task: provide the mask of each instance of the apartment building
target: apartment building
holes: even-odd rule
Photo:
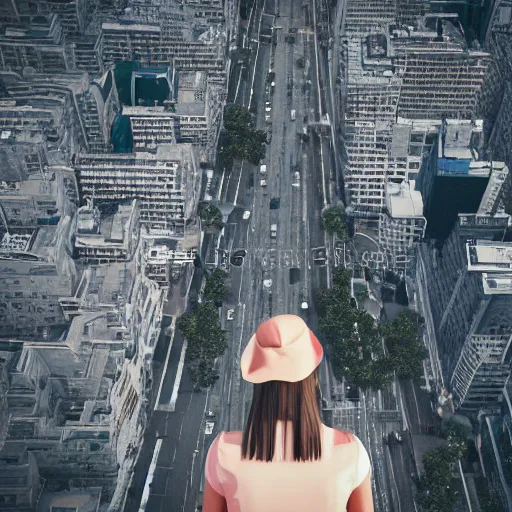
[[[146,277],[158,283],[160,287],[167,289],[171,286],[171,281],[174,273],[181,271],[183,266],[194,262],[197,255],[197,249],[181,249],[177,243],[165,245],[152,245],[147,248],[144,257]]]
[[[128,22],[124,23],[108,22],[102,24],[98,45],[103,59],[104,66],[108,67],[117,61],[138,60],[146,66],[167,66],[172,60],[178,70],[216,70],[221,71],[224,67],[222,50],[219,45],[207,45],[202,42],[184,39],[181,31],[176,32],[176,37],[171,37],[172,34],[159,24],[145,24],[138,22]]]
[[[129,205],[118,205],[116,213],[108,213],[102,214],[99,209],[92,204],[88,204],[78,209],[75,236],[75,248],[80,258],[85,262],[93,264],[102,264],[130,260],[134,255],[135,250],[138,245],[139,233],[139,211],[137,200],[133,200]]]
[[[115,114],[119,109],[119,102],[113,72],[109,71],[102,76],[94,79],[86,73],[66,73],[50,75],[36,74],[22,80],[14,73],[0,73],[8,95],[5,99],[0,100],[0,147],[6,144],[12,146],[32,144],[40,144],[47,159],[50,152],[54,157],[49,160],[69,163],[72,153],[81,148],[91,152],[103,152],[110,148],[110,132]]]
[[[8,71],[19,71],[28,66],[39,72],[49,73],[73,70],[74,66],[71,57],[66,50],[65,37],[60,19],[55,13],[48,16],[33,16],[28,26],[7,26],[0,36],[0,61],[1,69]]]
[[[397,10],[396,0],[347,0],[345,32],[351,36],[360,36],[378,30],[385,24],[394,22],[396,19]]]
[[[385,190],[388,178],[397,174],[397,170],[403,174],[407,163],[405,155],[390,158],[391,149],[396,143],[398,133],[394,127],[399,118],[426,122],[430,120],[440,122],[443,117],[455,119],[471,119],[475,112],[489,58],[488,53],[470,50],[467,46],[457,17],[447,14],[425,14],[416,17],[415,25],[399,25],[396,2],[379,2],[373,11],[372,2],[348,2],[343,66],[345,77],[346,102],[344,136],[347,157],[344,168],[344,178],[350,202],[359,217],[377,218],[385,206]],[[410,8],[414,11],[416,7],[411,4]]]
[[[512,309],[512,275],[510,261],[512,248],[511,244],[476,240],[466,241],[467,264],[468,272],[477,272],[481,280],[481,288],[485,295],[478,308],[471,330],[466,339],[453,373],[451,384],[456,405],[465,409],[495,411],[503,399],[503,391],[511,373],[512,353],[511,349],[512,335],[512,327],[509,320]]]
[[[50,225],[57,225],[61,219],[68,215],[72,215],[78,203],[78,193],[75,179],[72,169],[59,169],[49,168],[46,173],[39,175],[32,175],[30,179],[22,181],[6,181],[0,182],[0,229],[7,231],[20,229],[26,234],[27,230],[33,230],[41,226]]]
[[[478,236],[480,245],[486,238],[491,247],[495,244],[492,240],[502,236],[508,225],[508,216],[469,216],[461,215],[458,224],[440,252],[433,247],[423,244],[419,247],[417,276],[420,293],[432,331],[428,333],[427,343],[431,346],[431,353],[438,355],[438,360],[432,362],[437,381],[451,386],[456,406],[466,408],[491,407],[499,404],[502,397],[496,388],[486,404],[478,399],[478,380],[474,381],[476,396],[467,401],[473,394],[468,392],[472,381],[462,376],[467,359],[480,343],[501,344],[500,338],[486,340],[478,336],[505,336],[510,328],[507,322],[499,321],[501,311],[506,311],[510,306],[510,292],[501,286],[506,282],[506,275],[502,276],[489,286],[487,276],[471,270],[468,264],[467,244],[470,236]],[[474,368],[476,371],[485,359],[484,357]],[[480,396],[483,397],[487,392],[484,385]]]
[[[509,169],[502,164],[496,166],[496,179],[490,178],[478,211],[473,214],[460,214],[453,230],[441,249],[430,244],[422,244],[419,248],[417,275],[419,295],[424,306],[427,322],[433,328],[427,331],[427,342],[431,349],[431,353],[438,354],[438,360],[433,362],[438,382],[450,383],[457,407],[475,410],[497,407],[503,397],[494,378],[504,380],[504,360],[507,350],[506,336],[512,333],[512,324],[504,319],[510,315],[512,304],[512,289],[508,284],[510,280],[510,268],[506,261],[511,244],[501,242],[511,219],[500,207],[504,176]],[[501,364],[497,362],[497,352],[504,350]],[[498,364],[499,368],[493,368],[491,364]],[[501,391],[506,383],[502,382]],[[488,349],[488,358],[484,353]],[[477,354],[483,355],[479,360]]]
[[[207,73],[200,71],[179,73],[176,90],[176,99],[166,106],[144,107],[123,107],[123,115],[127,115],[130,119],[133,137],[133,146],[135,151],[148,150],[154,150],[161,144],[191,143],[198,146],[200,161],[213,161],[215,153],[217,136],[219,131],[225,97],[225,87],[209,79]]]
[[[434,208],[434,191],[437,177],[456,177],[462,180],[476,178],[486,178],[491,175],[492,162],[481,159],[481,148],[483,129],[483,120],[470,121],[453,119],[444,119],[440,122],[435,122],[437,132],[431,140],[432,144],[429,150],[429,158],[424,160],[419,177],[419,185],[422,192],[427,217]],[[501,168],[502,164],[496,164]]]
[[[140,151],[155,149],[162,144],[176,144],[179,139],[179,116],[174,112],[164,106],[146,107],[148,106],[136,106],[134,107],[123,107],[123,115],[129,116],[133,140],[133,148],[135,152]]]
[[[185,0],[185,6],[192,11],[193,20],[197,26],[207,29],[211,27],[224,22],[224,2],[221,0]]]
[[[389,268],[401,272],[414,273],[416,260],[415,261],[416,244],[422,241],[425,233],[426,225],[426,220],[423,214],[423,204],[421,192],[417,190],[415,181],[404,181],[399,184],[389,182],[386,188],[386,207],[385,212],[379,215],[379,247],[386,255],[385,260]]]
[[[76,285],[78,275],[71,255],[71,217],[65,217],[55,226],[41,227],[27,235],[12,235],[8,233],[3,234],[0,244],[0,328],[1,336],[49,339],[60,335],[66,323],[59,304],[60,295],[69,296]]]
[[[144,243],[140,240],[132,261],[87,267],[73,292],[61,295],[60,302],[68,327],[58,341],[44,340],[20,342],[18,351],[2,353],[10,376],[6,396],[10,419],[4,446],[0,451],[1,466],[33,476],[15,492],[0,485],[0,496],[15,494],[8,499],[17,506],[34,502],[34,495],[42,502],[58,502],[54,491],[62,489],[98,489],[102,503],[110,502],[119,507],[127,486],[143,431],[148,420],[147,400],[152,381],[152,357],[159,335],[165,294],[156,283],[145,277],[143,266]],[[35,459],[27,463],[27,446]],[[97,503],[101,500],[96,492]]]
[[[415,119],[438,119],[443,116],[461,119],[471,119],[476,111],[478,97],[491,56],[487,53],[468,48],[463,30],[457,15],[444,13],[436,14],[430,13],[422,18],[417,31],[411,31],[404,27],[394,27],[391,32],[391,49],[396,72],[401,78],[400,98],[398,105],[398,115]]]
[[[83,197],[92,199],[96,202],[121,202],[139,199],[140,209],[140,220],[147,234],[181,239],[196,235],[194,219],[199,195],[200,176],[196,149],[191,144],[160,145],[155,153],[139,152],[131,154],[106,154],[100,155],[82,154],[77,157],[75,164]]]

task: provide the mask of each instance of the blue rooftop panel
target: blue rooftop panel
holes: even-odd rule
[[[438,158],[438,171],[437,175],[440,176],[447,175],[454,176],[458,175],[463,176],[469,175],[470,165],[471,159],[458,159]]]

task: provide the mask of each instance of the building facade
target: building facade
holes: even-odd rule
[[[188,234],[187,227],[190,220],[194,217],[197,206],[199,175],[197,153],[193,146],[188,144],[181,144],[172,146],[159,146],[155,153],[141,152],[130,154],[82,154],[77,157],[75,164],[83,197],[92,199],[96,202],[124,202],[138,199],[140,206],[140,219],[149,234],[178,238],[185,238]]]

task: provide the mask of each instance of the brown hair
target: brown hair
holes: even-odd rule
[[[268,462],[273,459],[274,454],[277,420],[291,421],[293,436],[293,460],[298,461],[318,460],[321,456],[321,419],[317,393],[318,385],[318,374],[316,370],[302,381],[297,382],[271,381],[254,385],[253,398],[246,427],[243,434],[242,445],[242,459],[254,459]],[[284,429],[284,446],[286,446],[286,429]]]

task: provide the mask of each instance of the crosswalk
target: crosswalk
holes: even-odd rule
[[[282,250],[270,248],[271,249],[256,249],[251,256],[251,264],[259,266],[264,270],[273,270],[276,268],[286,269],[287,268],[301,268],[301,255],[298,250]]]

